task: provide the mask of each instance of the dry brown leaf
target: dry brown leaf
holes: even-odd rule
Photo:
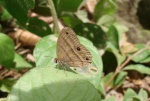
[[[91,13],[93,14],[95,7],[98,1],[99,0],[88,0],[86,3],[87,10]]]
[[[40,37],[36,35],[31,33],[31,32],[21,29],[18,29],[18,30],[14,32],[10,32],[8,35],[18,43],[16,44],[21,43],[22,46],[35,46],[37,42],[41,39]]]

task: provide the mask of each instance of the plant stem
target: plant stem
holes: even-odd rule
[[[131,60],[131,59],[139,54],[144,51],[150,48],[150,47],[146,47],[138,51],[126,59],[126,60],[121,66],[117,67],[115,72],[111,78],[109,79],[105,85],[105,90],[110,83],[111,81],[112,83],[112,81],[122,69],[122,68],[128,64]]]
[[[53,2],[53,0],[47,0],[48,2],[48,7],[49,7],[53,18],[54,26],[54,33],[58,33],[59,35],[60,32],[58,24],[58,19],[57,15]]]

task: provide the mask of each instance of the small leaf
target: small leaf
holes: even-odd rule
[[[0,64],[6,67],[13,67],[14,65],[13,60],[15,55],[14,44],[12,40],[13,39],[10,39],[7,35],[0,33]]]
[[[82,2],[82,0],[53,0],[54,4],[58,14],[60,15],[64,12],[76,12],[78,8]]]
[[[112,25],[109,27],[109,29],[107,33],[108,41],[115,46],[115,49],[116,47],[119,51],[119,37],[117,29]]]
[[[90,99],[90,101],[97,101],[101,100],[101,98],[98,92],[93,85],[80,75],[76,74],[67,71],[59,70],[61,71],[56,70],[58,69],[47,67],[43,68],[35,68],[31,70],[22,77],[17,81],[7,99],[7,101],[49,101],[78,101],[82,99],[82,101],[86,101]]]
[[[7,10],[5,8],[1,7],[1,14],[0,18],[2,21],[9,20],[13,17],[7,12]]]
[[[26,61],[23,59],[25,58],[23,58],[18,54],[16,52],[14,60],[15,64],[16,62],[15,68],[17,69],[30,68],[32,67],[32,65]]]
[[[113,71],[114,71],[118,64],[117,61],[117,59],[114,53],[110,51],[105,51],[105,52],[102,57],[102,59],[104,67],[104,71],[108,72]],[[113,61],[112,62],[112,60],[113,60]]]
[[[129,65],[123,68],[125,69],[122,70],[135,70],[143,74],[146,74],[150,75],[150,68],[146,66],[139,64],[135,65]]]
[[[142,89],[141,88],[138,94],[138,96],[141,100],[142,101],[148,101],[148,95],[146,91]]]
[[[108,26],[112,25],[116,20],[114,17],[113,18],[111,14],[106,14],[102,16],[100,16],[102,17],[98,19],[97,23],[99,26],[103,25]]]
[[[140,61],[140,63],[146,63],[150,62],[150,54],[148,57]]]
[[[2,79],[4,80],[0,80],[0,90],[4,92],[8,92],[9,93],[11,91],[12,87],[15,82],[15,80],[11,79]]]
[[[104,86],[102,82],[100,82],[99,91],[103,99],[104,96],[105,98],[106,92],[104,88]]]
[[[73,28],[79,24],[81,24],[83,22],[79,20],[79,19],[72,15],[73,16],[69,15],[65,15],[60,18],[64,21],[64,22],[66,25],[67,26]]]
[[[147,58],[149,58],[150,54],[150,49],[148,49],[144,51],[132,58],[133,61],[136,62],[142,63],[142,61],[143,61]],[[135,46],[139,49],[137,50],[140,50],[146,47],[146,45],[142,44],[138,44]]]
[[[114,14],[116,10],[115,11],[116,6],[115,2],[112,0],[100,0],[97,4],[94,11],[94,18],[96,21],[101,17],[106,14]],[[106,5],[107,5],[107,6],[106,7]]]
[[[135,97],[134,98],[133,96],[132,101],[143,101],[137,96]]]
[[[122,101],[128,101],[132,100],[133,97],[137,96],[137,95],[132,89],[128,88],[124,96],[124,100]]]
[[[127,72],[121,71],[116,77],[114,82],[114,86],[122,85],[125,80],[126,76],[127,76]]]
[[[115,21],[117,22],[113,22],[115,23],[113,24],[116,28],[119,34],[120,35],[122,35],[119,37],[122,37],[123,33],[127,32],[129,30],[128,27],[125,26],[125,25],[118,21]]]
[[[112,55],[113,56],[114,55],[115,56],[114,59],[116,60],[117,64],[115,67],[119,66],[121,63],[122,65],[122,63],[126,58],[126,56],[121,54],[120,54],[119,50],[114,47],[115,46],[109,43],[111,42],[108,42],[107,45],[108,46],[106,51],[110,52]],[[114,62],[115,61],[108,60],[106,57],[107,62],[108,61]],[[108,57],[110,58],[109,55]],[[109,63],[109,65],[110,65],[110,64]]]
[[[81,10],[79,10],[75,13],[76,15],[81,21],[85,23],[86,22],[90,22],[90,19],[89,21],[87,11]]]
[[[113,75],[113,73],[111,72],[107,74],[103,79],[104,84],[106,84]],[[109,86],[113,86],[114,81],[113,79],[112,82],[111,81]]]

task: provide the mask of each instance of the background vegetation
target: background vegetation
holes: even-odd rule
[[[150,39],[148,18],[146,16],[150,13],[148,10],[150,3],[148,0],[135,0],[131,1],[115,0],[41,0],[25,0],[27,1],[19,0],[0,0],[0,74],[0,94],[2,100],[15,101],[90,101],[145,101],[150,100],[150,47],[150,43],[147,41]],[[77,34],[80,41],[91,53],[93,58],[92,61],[92,66],[97,69],[96,71],[92,70],[88,71],[83,67],[83,69],[66,68],[65,70],[63,67],[55,68],[58,66],[52,61],[56,56],[56,41],[61,29],[66,26],[72,28]]]

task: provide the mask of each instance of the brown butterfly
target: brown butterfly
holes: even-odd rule
[[[92,56],[90,52],[81,44],[80,43],[75,33],[71,28],[67,27],[63,28],[58,38],[57,43],[57,58],[55,58],[55,62],[58,63],[63,66],[74,67],[81,67],[86,66],[92,63]]]

